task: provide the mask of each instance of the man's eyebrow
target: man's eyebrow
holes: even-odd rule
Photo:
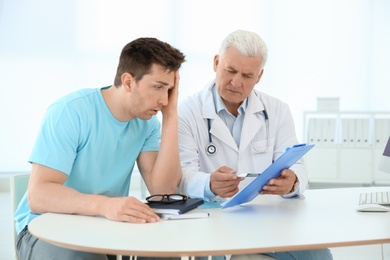
[[[154,81],[157,83],[165,86],[169,85],[167,82],[163,81]]]
[[[170,86],[168,85],[170,84],[164,81],[156,81],[154,82],[160,84],[164,86],[168,86],[169,89],[173,89],[175,86],[174,85]]]

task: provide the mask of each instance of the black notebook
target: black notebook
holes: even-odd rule
[[[168,204],[148,203],[146,203],[149,207],[153,209],[156,213],[160,213],[171,214],[177,215],[185,213],[191,210],[196,208],[204,203],[205,202],[201,199],[192,199],[188,198],[185,202],[181,202]]]

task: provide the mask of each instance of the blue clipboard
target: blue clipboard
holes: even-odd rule
[[[257,177],[251,182],[232,197],[221,204],[221,208],[226,208],[242,204],[250,201],[254,199],[258,195],[264,185],[271,179],[280,176],[280,172],[284,169],[288,169],[295,163],[315,145],[313,144],[309,145],[303,144],[298,144],[291,147],[287,148],[285,152],[276,160],[261,174]]]

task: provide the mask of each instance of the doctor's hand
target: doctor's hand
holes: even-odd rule
[[[210,188],[213,193],[221,197],[222,198],[232,197],[234,195],[239,191],[238,187],[239,183],[245,178],[241,178],[236,175],[234,170],[226,166],[221,167],[211,174],[210,179]]]
[[[297,180],[297,177],[293,171],[289,169],[285,169],[281,171],[281,175],[277,178],[272,179],[265,185],[264,185],[262,190],[260,194],[284,195],[292,192],[294,188],[294,186]]]

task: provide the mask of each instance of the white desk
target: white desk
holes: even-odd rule
[[[255,253],[275,251],[298,250],[357,245],[390,243],[390,213],[362,213],[355,210],[358,200],[361,191],[383,190],[390,188],[351,188],[308,190],[305,195],[306,199],[284,199],[278,196],[259,196],[251,203],[241,206],[225,209],[208,209],[211,214],[209,219],[162,220],[158,223],[144,224],[135,224],[110,221],[104,218],[47,213],[33,220],[29,225],[29,229],[32,234],[48,242],[61,246],[73,249],[110,254],[146,256],[196,256]]]

